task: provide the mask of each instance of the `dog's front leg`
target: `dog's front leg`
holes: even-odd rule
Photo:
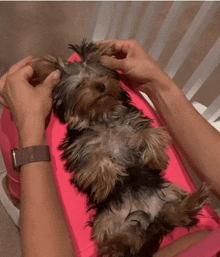
[[[114,163],[108,155],[99,151],[95,151],[95,154],[92,149],[90,152],[90,161],[85,168],[80,169],[75,175],[73,181],[82,191],[86,191],[88,188],[91,193],[91,196],[94,202],[99,203],[105,200],[114,187],[116,182],[120,176],[125,176],[127,175],[124,170],[124,168]]]
[[[147,164],[150,168],[154,169],[158,169],[162,170],[167,168],[169,158],[166,152],[166,148],[170,140],[170,138],[167,132],[162,128],[156,128],[150,127],[144,129],[137,132],[132,136],[131,141],[133,146],[139,153],[144,164]]]

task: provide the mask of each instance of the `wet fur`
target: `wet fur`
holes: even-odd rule
[[[162,171],[168,166],[168,159],[166,148],[170,140],[169,136],[164,128],[155,128],[151,126],[152,120],[144,116],[141,111],[132,105],[130,97],[121,87],[119,83],[119,74],[101,65],[100,60],[101,55],[114,56],[114,45],[106,44],[99,47],[84,40],[81,46],[71,45],[69,47],[78,53],[82,61],[69,63],[53,56],[48,56],[37,60],[33,65],[35,72],[32,85],[40,84],[52,70],[60,69],[62,75],[59,84],[54,88],[52,96],[54,113],[62,123],[68,123],[66,137],[58,148],[63,151],[62,158],[66,161],[65,169],[73,174],[71,181],[79,190],[88,196],[88,207],[97,210],[91,224],[93,228],[92,237],[96,240],[98,247],[98,252],[104,256],[118,257],[151,256],[159,249],[159,245],[163,237],[170,232],[177,226],[190,227],[196,225],[198,221],[197,214],[203,206],[209,194],[208,186],[204,185],[195,192],[189,194],[179,187],[165,180]]]

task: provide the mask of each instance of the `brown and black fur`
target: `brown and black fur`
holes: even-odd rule
[[[52,95],[54,112],[61,122],[68,124],[66,136],[58,149],[63,150],[62,157],[66,162],[65,166],[66,170],[73,173],[71,181],[81,192],[86,194],[88,198],[88,208],[93,208],[97,211],[92,222],[92,238],[96,240],[99,254],[111,257],[117,257],[152,256],[158,249],[163,236],[170,232],[177,226],[191,227],[197,224],[198,220],[196,216],[205,203],[209,194],[208,186],[204,185],[193,193],[188,193],[179,187],[164,179],[162,171],[166,169],[169,160],[166,149],[170,139],[168,134],[164,128],[155,128],[151,126],[152,121],[131,103],[130,96],[121,87],[119,83],[119,74],[115,71],[109,70],[100,63],[101,55],[114,56],[114,45],[106,44],[98,47],[91,42],[89,43],[84,40],[81,46],[71,45],[69,47],[78,53],[82,61],[70,63],[51,56],[39,59],[33,64],[35,75],[32,82],[36,85],[42,82],[51,71],[59,69],[62,75],[59,83],[54,89]]]

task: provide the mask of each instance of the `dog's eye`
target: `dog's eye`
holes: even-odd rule
[[[86,85],[86,82],[84,81],[79,82],[76,86],[75,89],[77,89],[82,86]]]
[[[76,84],[76,89],[77,89],[83,84],[81,83],[77,85]]]
[[[98,83],[97,85],[96,83],[96,88],[100,93],[104,93],[106,90],[106,86],[102,83]]]

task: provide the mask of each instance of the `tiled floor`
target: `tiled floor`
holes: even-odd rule
[[[13,222],[7,213],[4,207],[0,201],[0,256],[3,257],[22,257],[20,239],[19,229],[15,226]],[[1,152],[0,150],[0,174],[4,169],[5,171],[5,167]],[[2,107],[0,104],[0,119],[1,117]]]

